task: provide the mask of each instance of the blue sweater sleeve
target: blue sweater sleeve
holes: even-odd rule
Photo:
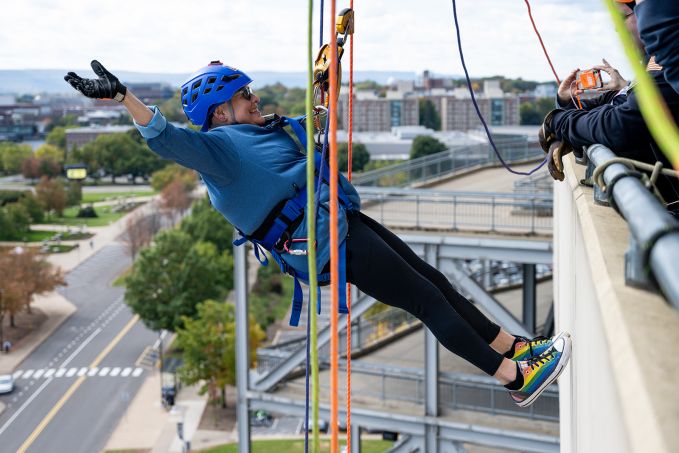
[[[219,185],[227,185],[237,177],[240,171],[241,165],[239,153],[228,136],[224,131],[215,130],[206,133],[195,131],[191,129],[178,128],[167,122],[157,107],[151,106],[154,116],[148,125],[142,126],[135,123],[136,127],[147,141],[148,146],[161,157],[175,161],[181,165],[195,170],[202,174],[208,176]]]
[[[675,91],[679,93],[679,2],[675,0],[646,0],[635,8],[640,35],[645,46],[647,54],[655,56],[657,63],[663,66],[666,80]]]

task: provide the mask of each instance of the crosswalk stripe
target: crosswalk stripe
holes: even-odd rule
[[[24,372],[22,376],[23,379],[28,379],[32,375],[34,371],[31,369],[29,369]]]
[[[76,368],[70,368],[66,374],[66,377],[71,377],[76,374],[76,372],[79,370]]]
[[[143,369],[138,367],[139,368],[135,368],[132,374],[133,377],[138,377],[143,373]]]
[[[60,368],[56,371],[55,376],[56,378],[61,377],[65,374],[67,370],[64,368]]]
[[[38,369],[33,376],[33,378],[37,379],[41,377],[43,374],[45,370],[43,369]]]
[[[121,369],[120,367],[116,367],[112,369],[109,375],[109,376],[114,377],[119,375],[117,374],[120,374]]]
[[[79,377],[85,375],[88,371],[89,369],[86,367],[81,367],[77,374]]]
[[[21,377],[22,372],[23,371],[19,370],[13,373],[13,377],[15,380],[19,378],[20,375]]]
[[[121,375],[122,377],[126,377],[130,375],[132,371],[132,369],[131,367],[127,367],[122,370]]]
[[[55,372],[56,370],[52,368],[50,368],[44,373],[44,377],[47,378],[51,377]]]
[[[110,370],[110,368],[109,367],[105,367],[101,369],[98,375],[101,376],[107,376]]]
[[[96,375],[99,369],[96,367],[92,368],[91,368],[87,374],[87,375],[91,377]]]

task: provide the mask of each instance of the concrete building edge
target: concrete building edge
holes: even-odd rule
[[[609,350],[617,353],[608,357],[614,376],[625,376],[625,379],[614,379],[619,402],[623,409],[622,417],[626,426],[625,432],[630,443],[632,451],[671,452],[653,407],[652,400],[646,391],[648,387],[645,381],[642,367],[633,351],[633,333],[629,329],[622,315],[620,303],[610,278],[606,272],[605,280],[598,279],[595,289],[606,340],[609,346]],[[595,231],[595,224],[587,194],[580,185],[575,169],[576,164],[573,156],[569,155],[564,161],[567,187],[563,182],[555,191],[555,212],[561,204],[559,198],[566,196],[570,197],[574,214],[571,232],[578,228],[584,231]],[[607,269],[602,249],[597,242],[585,249],[592,268]],[[555,261],[562,258],[562,251],[555,241]],[[583,235],[585,242],[596,240],[596,235]],[[562,313],[570,307],[560,307],[557,298],[557,313]],[[555,224],[555,233],[559,226],[558,220]],[[564,420],[563,408],[560,419]],[[562,433],[562,448],[565,446]],[[555,240],[559,237],[556,233]]]

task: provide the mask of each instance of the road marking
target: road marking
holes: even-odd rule
[[[121,368],[119,367],[114,367],[111,371],[110,376],[114,377],[119,375],[121,370]]]
[[[94,368],[90,368],[87,374],[87,376],[91,377],[96,375],[98,373],[99,369],[96,367],[92,367]]]
[[[40,378],[43,374],[44,373],[44,369],[38,369],[40,370],[36,370],[35,374],[33,376],[34,379]]]
[[[77,373],[78,369],[76,368],[70,368],[66,374],[66,377],[71,377],[75,375]]]
[[[82,376],[86,374],[87,373],[89,369],[87,367],[83,367],[78,371],[77,375],[80,376]]]
[[[21,377],[22,371],[20,370],[13,373],[13,379],[15,379],[15,380],[19,378],[20,375]]]
[[[22,376],[23,379],[28,379],[33,374],[33,370],[31,369],[29,369],[24,372]]]
[[[56,403],[31,434],[18,449],[16,453],[25,453],[53,418],[87,377],[81,375],[69,388],[59,401]],[[139,315],[135,315],[123,328],[109,344],[101,352],[90,365],[91,368],[97,367],[104,358],[120,341],[129,331],[139,319]]]
[[[47,379],[24,403],[7,421],[0,429],[0,436],[11,424],[23,411],[42,391],[51,381],[53,379]]]
[[[47,378],[51,377],[55,372],[55,369],[51,368],[45,372],[44,377]]]
[[[61,366],[65,367],[69,364],[71,360],[77,356],[82,350],[95,336],[99,334],[102,330],[101,328],[97,328],[88,338],[84,340],[78,348],[63,362]]]
[[[109,367],[105,367],[101,369],[98,375],[101,377],[106,376],[107,376],[110,370],[110,368]]]
[[[127,377],[132,372],[132,368],[131,367],[127,367],[122,370],[121,375],[123,377]]]
[[[132,374],[133,377],[138,377],[143,373],[143,369],[141,368],[135,368],[135,369]]]
[[[67,369],[63,368],[59,368],[56,372],[54,376],[58,378],[61,377],[66,373]]]

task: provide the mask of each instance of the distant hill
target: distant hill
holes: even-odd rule
[[[70,88],[62,78],[69,70],[55,69],[46,69],[42,70],[0,70],[0,93],[32,94],[45,93],[70,93]],[[306,84],[306,73],[300,72],[280,72],[256,71],[247,73],[255,80],[254,87],[261,86],[279,82],[289,87],[300,87]],[[115,73],[123,82],[164,82],[177,87],[187,78],[189,74],[155,73],[148,73],[120,71]],[[385,84],[389,78],[393,78],[405,80],[414,80],[418,75],[411,72],[363,71],[357,71],[354,75],[355,81],[373,80],[381,84]],[[77,73],[83,75],[92,74],[90,70],[76,70]],[[349,80],[347,75],[343,80]]]

